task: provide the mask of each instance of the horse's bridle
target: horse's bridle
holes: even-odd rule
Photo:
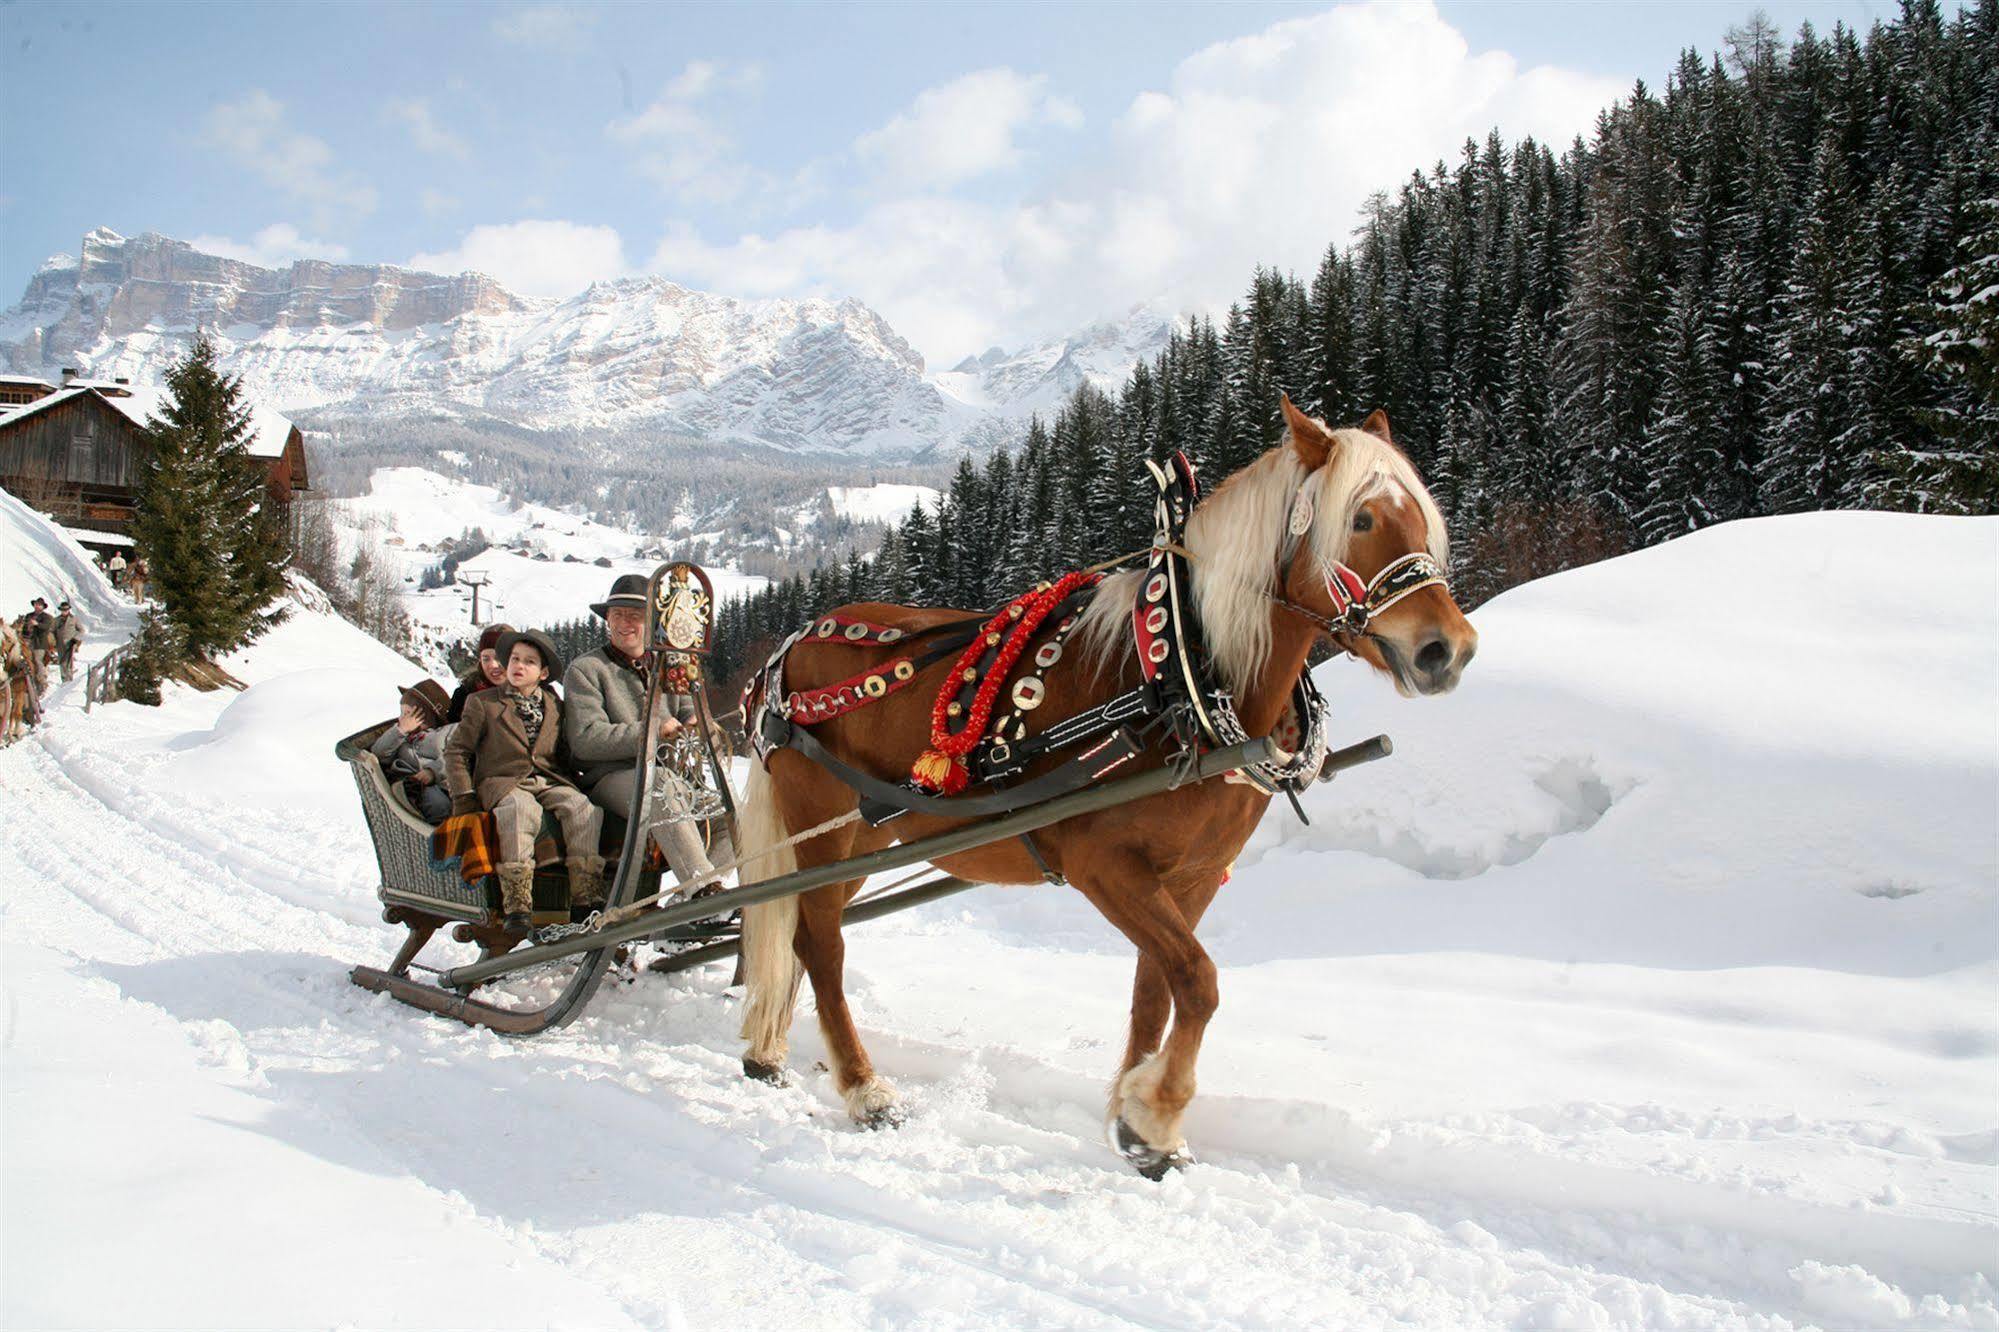
[[[1290,511],[1286,534],[1276,558],[1275,591],[1266,595],[1272,603],[1307,620],[1349,654],[1352,646],[1337,642],[1341,636],[1371,637],[1368,627],[1372,620],[1419,589],[1433,585],[1448,588],[1445,572],[1436,559],[1424,551],[1410,552],[1392,561],[1367,581],[1345,564],[1334,560],[1325,570],[1325,589],[1336,613],[1330,618],[1289,599],[1283,592],[1292,560],[1315,520],[1309,473],[1296,492]]]

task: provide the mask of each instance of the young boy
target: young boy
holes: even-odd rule
[[[402,781],[404,791],[425,821],[438,824],[451,813],[451,799],[445,788],[443,749],[455,727],[440,725],[448,700],[441,686],[428,678],[402,690],[399,720],[370,746],[389,782]]]
[[[462,718],[445,747],[445,767],[454,814],[487,810],[496,817],[501,859],[498,866],[506,931],[522,937],[531,929],[534,844],[544,807],[556,817],[564,835],[572,905],[590,907],[604,902],[603,857],[597,853],[602,815],[566,775],[571,766],[562,734],[562,700],[546,685],[561,678],[563,662],[551,639],[539,630],[507,632],[495,646],[506,664],[506,685],[472,695],[465,702]]]

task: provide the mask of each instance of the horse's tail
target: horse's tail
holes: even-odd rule
[[[798,981],[798,965],[793,945],[798,923],[798,903],[795,895],[744,908],[741,935],[746,998],[741,1036],[749,1042],[744,1057],[746,1071],[769,1077],[784,1064]],[[764,764],[753,759],[737,823],[743,843],[737,855],[745,861],[739,881],[744,884],[772,879],[797,869],[796,853],[789,845],[773,851],[790,836],[779,809],[772,780]]]

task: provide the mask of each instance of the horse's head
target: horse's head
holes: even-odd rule
[[[1448,567],[1448,539],[1442,515],[1409,461],[1392,440],[1385,412],[1374,411],[1359,429],[1333,429],[1300,411],[1286,396],[1282,404],[1289,433],[1288,446],[1307,472],[1291,508],[1277,591],[1286,604],[1318,622],[1337,645],[1390,676],[1401,694],[1440,694],[1453,689],[1476,650],[1478,635],[1455,603],[1444,580]]]

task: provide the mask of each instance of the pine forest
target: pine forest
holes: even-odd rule
[[[731,681],[807,617],[841,603],[869,599],[975,608],[996,604],[1034,582],[1133,550],[1150,540],[1150,501],[1139,460],[1185,450],[1209,489],[1280,439],[1280,391],[1336,426],[1381,407],[1452,524],[1454,592],[1469,606],[1519,582],[1733,519],[1810,510],[1872,507],[1955,514],[1999,509],[1999,0],[1983,0],[1947,19],[1934,0],[1906,0],[1895,22],[1783,38],[1761,14],[1729,33],[1722,53],[1685,52],[1657,91],[1641,83],[1599,117],[1592,137],[1559,147],[1492,134],[1370,201],[1351,238],[1333,240],[1311,277],[1260,268],[1221,323],[1195,318],[1112,394],[1086,384],[1012,449],[962,463],[940,506],[912,510],[870,561],[853,555],[723,608],[717,673]]]

